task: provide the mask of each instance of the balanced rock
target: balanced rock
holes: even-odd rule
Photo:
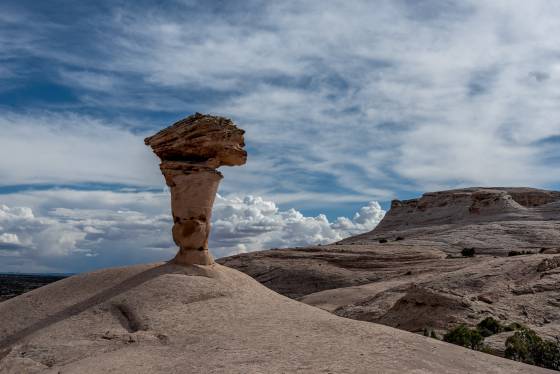
[[[185,265],[211,265],[214,261],[208,250],[208,239],[211,227],[210,223],[212,208],[217,190],[223,175],[216,169],[221,166],[229,166],[242,165],[246,162],[247,154],[244,148],[244,130],[237,128],[230,119],[196,113],[145,139],[145,144],[150,146],[154,152],[161,160],[160,168],[171,191],[171,205],[174,224],[172,231],[174,241],[180,248],[174,260],[175,263]]]

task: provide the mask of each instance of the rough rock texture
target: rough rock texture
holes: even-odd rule
[[[560,192],[525,188],[467,188],[465,189],[428,193],[417,199],[400,201],[394,199],[390,210],[379,225],[371,232],[344,240],[342,243],[368,243],[384,238],[406,237],[409,244],[434,246],[450,254],[460,253],[463,248],[474,248],[478,254],[506,255],[510,250],[555,251],[560,248]]]
[[[188,265],[193,264],[208,265],[213,263],[213,259],[208,250],[208,241],[212,208],[222,174],[215,169],[222,166],[242,165],[246,162],[247,154],[244,148],[244,131],[236,127],[229,119],[196,113],[144,140],[162,161],[160,167],[171,193],[171,204],[174,223],[172,231],[174,241],[180,248],[174,260],[178,264]]]
[[[460,323],[474,325],[489,315],[503,322],[517,322],[525,324],[543,334],[553,336],[560,326],[560,260],[555,249],[560,247],[560,193],[526,188],[471,188],[426,194],[420,199],[393,202],[393,206],[377,228],[370,232],[331,245],[266,251],[244,254],[218,260],[222,264],[241,270],[275,291],[344,317],[379,323],[419,333],[425,328],[433,329],[440,334]],[[461,257],[462,248],[475,248],[476,256],[471,258]],[[528,251],[532,254],[510,257],[506,256],[511,250]],[[388,243],[379,243],[383,237]]]
[[[504,373],[553,373],[546,370],[455,346],[432,339],[376,324],[345,319],[276,294],[242,273],[216,264],[208,266],[179,266],[172,264],[155,264],[103,270],[71,277],[0,303],[0,373],[229,373]]]

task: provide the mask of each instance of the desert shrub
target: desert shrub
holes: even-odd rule
[[[486,345],[482,345],[482,347],[478,350],[481,352],[489,354],[494,354],[493,350],[489,347],[491,346]]]
[[[503,326],[503,331],[508,331],[506,332],[513,331],[522,329],[526,329],[525,328],[522,324],[515,322],[511,323],[509,325]]]
[[[381,238],[380,240],[379,238],[379,243],[383,243],[381,244],[386,243],[388,242],[387,239],[383,238]]]
[[[461,252],[462,256],[467,257],[473,257],[475,254],[475,249],[473,248],[464,248]]]
[[[560,370],[560,342],[545,341],[541,338],[531,329],[523,328],[507,339],[505,344],[506,348],[505,353],[505,357],[514,360],[555,370]]]
[[[492,317],[488,317],[480,321],[477,325],[477,329],[479,332],[483,337],[487,337],[501,332],[505,330],[504,329],[502,325],[496,320]]]
[[[515,256],[524,255],[533,254],[533,252],[529,251],[520,251],[512,250],[508,252],[508,256]]]
[[[483,341],[484,339],[477,329],[470,329],[464,325],[460,325],[447,333],[443,336],[443,340],[447,342],[476,350],[480,350],[483,346]]]
[[[423,330],[423,335],[427,337],[430,337],[436,339],[440,339],[436,336],[438,335],[432,330],[429,330],[426,326]]]
[[[400,241],[404,240],[404,237],[400,236],[397,236],[395,239],[395,241]]]

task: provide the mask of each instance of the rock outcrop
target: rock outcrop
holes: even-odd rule
[[[171,191],[171,205],[174,225],[172,231],[174,241],[179,247],[179,251],[174,259],[175,263],[185,265],[197,264],[202,265],[211,265],[214,261],[208,250],[208,239],[211,227],[210,222],[214,201],[222,175],[216,168],[223,166],[243,165],[248,155],[244,149],[244,131],[236,127],[229,119],[196,113],[145,139],[145,144],[150,146],[154,152],[161,160],[160,168]]]
[[[409,230],[413,228],[430,226],[436,224],[442,225],[457,224],[466,224],[482,222],[509,221],[521,220],[528,221],[543,221],[551,219],[560,219],[560,192],[535,189],[531,188],[507,188],[494,187],[490,188],[472,188],[426,193],[421,198],[408,200],[392,200],[391,209],[373,232],[377,233],[388,232],[398,230]]]
[[[382,238],[390,239],[398,237],[407,238],[407,245],[416,245],[436,247],[451,255],[458,254],[465,248],[474,248],[477,254],[506,255],[512,250],[534,252],[557,253],[560,248],[560,192],[526,188],[473,188],[427,193],[418,199],[393,201],[391,208],[380,223],[373,231],[340,241],[344,244],[363,244],[375,242]]]
[[[489,315],[502,322],[517,322],[543,333],[560,330],[560,261],[557,254],[560,247],[560,192],[521,188],[471,188],[423,194],[419,199],[393,202],[391,209],[373,231],[327,245],[256,252],[219,259],[220,263],[243,271],[275,291],[343,317],[379,323],[420,333],[425,328],[434,329],[440,334],[461,323],[473,326]],[[474,248],[475,257],[463,257],[460,252],[465,248]]]
[[[0,303],[0,374],[65,373],[122,373],[127,374],[190,373],[194,374],[297,373],[383,373],[452,374],[475,373],[501,374],[554,373],[548,370],[530,366],[377,324],[343,318],[278,295],[242,273],[216,264],[212,266],[180,266],[173,264],[154,264],[102,270],[74,276]]]

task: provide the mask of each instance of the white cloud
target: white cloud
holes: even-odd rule
[[[25,207],[0,206],[0,256],[2,260],[0,271],[81,271],[103,267],[169,259],[177,251],[171,237],[171,217],[169,213],[169,193],[56,190],[46,190],[2,195],[2,200],[15,204],[21,204]],[[251,196],[242,198],[218,196],[214,210],[210,247],[215,256],[220,257],[242,252],[267,249],[273,247],[285,247],[334,242],[348,236],[371,230],[385,214],[377,202],[372,202],[358,211],[351,220],[342,216],[331,223],[323,214],[308,218],[295,209],[280,210],[274,202]],[[83,202],[76,208],[76,200]]]
[[[293,209],[283,211],[278,208],[274,202],[265,200],[260,197],[248,196],[243,198],[237,197],[226,198],[218,196],[215,205],[213,216],[212,238],[211,243],[216,254],[222,256],[238,252],[242,252],[265,249],[276,247],[301,246],[312,244],[322,244],[331,243],[352,235],[369,231],[374,228],[385,214],[377,202],[372,202],[367,206],[360,209],[353,218],[340,217],[331,223],[324,214],[313,217],[308,217]]]
[[[252,150],[245,170],[227,172],[232,191],[267,196],[321,192],[338,194],[353,202],[365,195],[386,201],[394,196],[394,190],[419,191],[465,185],[516,185],[549,186],[560,182],[550,169],[557,166],[560,155],[556,147],[541,143],[560,134],[560,61],[556,36],[559,32],[560,7],[555,1],[537,0],[529,2],[477,1],[456,2],[366,1],[252,2],[248,5],[223,3],[221,10],[205,4],[172,2],[162,7],[114,5],[107,14],[88,14],[87,18],[75,20],[81,27],[94,26],[81,43],[59,43],[60,30],[71,31],[75,24],[60,26],[29,13],[10,11],[9,26],[34,25],[31,29],[18,28],[18,39],[27,47],[18,49],[8,36],[0,40],[13,58],[33,56],[54,63],[53,81],[73,88],[84,107],[114,111],[138,109],[177,113],[194,108],[229,116],[247,130],[247,143]],[[149,163],[140,138],[126,132],[112,133],[105,128],[113,125],[102,121],[97,152],[91,146],[86,158],[95,166],[82,173],[78,167],[65,174],[56,160],[57,138],[48,135],[56,122],[70,122],[62,116],[45,118],[38,126],[48,129],[29,138],[46,139],[37,145],[49,160],[25,175],[16,171],[33,164],[30,160],[8,170],[9,181],[30,182],[32,173],[40,179],[101,180],[153,186],[162,184],[155,172],[138,166]],[[77,128],[75,143],[82,146],[90,134]],[[33,123],[32,116],[18,122]],[[149,124],[155,131],[161,124]],[[328,188],[321,182],[329,178]]]
[[[144,144],[142,134],[137,135],[126,129],[113,124],[109,124],[91,117],[69,113],[39,112],[24,113],[0,112],[0,126],[2,133],[0,140],[0,173],[3,185],[46,183],[84,183],[89,182],[115,184],[126,184],[138,186],[153,186],[162,185],[162,179],[157,166],[157,159]]]
[[[16,234],[10,233],[5,232],[0,235],[0,246],[3,244],[7,244],[16,245],[20,244],[20,242],[18,237]]]

